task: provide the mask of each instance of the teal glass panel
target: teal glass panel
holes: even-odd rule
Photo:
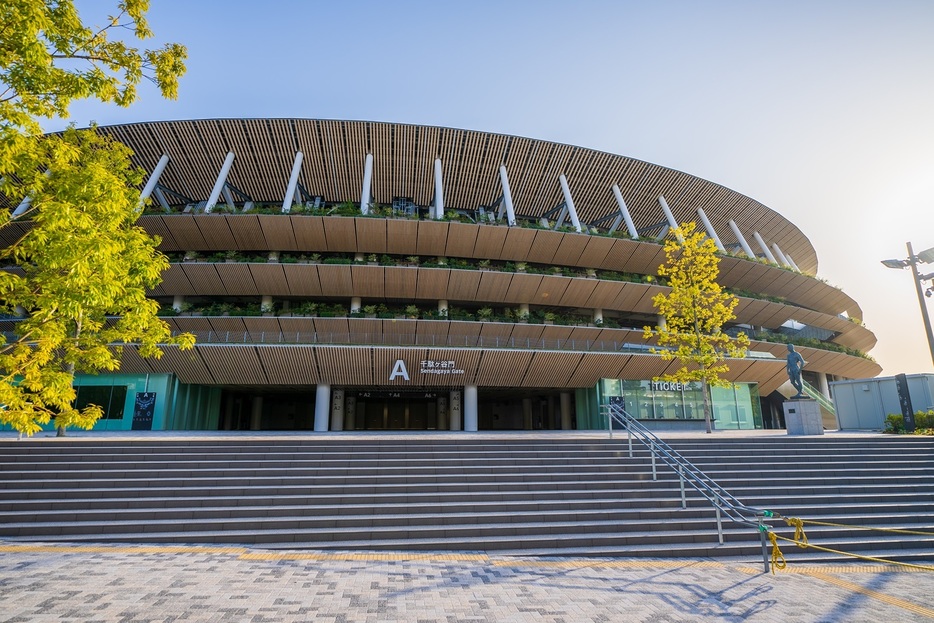
[[[725,388],[719,387],[712,388],[711,396],[716,428],[723,430],[737,429],[750,429],[761,428],[761,415],[758,402],[758,393],[752,384],[735,384],[734,386]]]
[[[638,419],[704,420],[704,404],[702,388],[699,383],[684,384],[639,380],[602,379],[597,385],[599,404],[607,403],[610,397],[623,396],[627,413]],[[757,383],[739,383],[732,387],[711,389],[711,412],[718,429],[751,429],[762,428],[762,420]]]

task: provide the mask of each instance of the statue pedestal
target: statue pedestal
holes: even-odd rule
[[[783,404],[785,422],[788,435],[824,435],[820,405],[816,401],[809,399],[798,399],[796,400],[787,400]]]

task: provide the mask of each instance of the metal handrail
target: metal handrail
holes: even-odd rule
[[[633,436],[648,449],[651,455],[653,480],[657,480],[656,459],[660,459],[678,475],[680,482],[682,508],[687,508],[687,500],[685,492],[685,482],[692,487],[714,506],[716,514],[719,544],[724,544],[722,524],[722,516],[737,524],[755,528],[760,535],[765,571],[769,572],[769,561],[765,536],[772,527],[765,522],[766,517],[773,517],[773,512],[744,504],[627,412],[620,403],[620,397],[612,397],[609,404],[602,405],[607,414],[608,431],[611,439],[613,432],[613,421],[620,423],[628,433],[629,457],[633,457],[632,442]]]
[[[818,389],[803,379],[802,382],[804,393],[819,403],[820,406],[830,413],[835,415],[835,408],[832,402]]]

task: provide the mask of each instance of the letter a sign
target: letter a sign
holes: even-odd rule
[[[401,376],[404,380],[409,381],[410,379],[407,369],[403,360],[397,360],[394,365],[391,373],[389,377],[389,381],[393,381],[396,377]]]

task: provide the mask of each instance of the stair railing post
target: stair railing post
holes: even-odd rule
[[[724,544],[724,540],[720,507],[721,500],[718,495],[715,499],[715,507],[717,524],[718,538],[719,544],[722,545]]]
[[[629,458],[633,458],[632,434],[631,428],[627,422],[627,426],[628,444]]]
[[[758,528],[760,536],[762,551],[764,569],[764,573],[768,574],[770,570],[770,565],[768,553],[768,549],[766,539],[766,530],[767,526],[763,523],[761,515],[758,519]]]
[[[609,439],[612,440],[613,436],[612,418],[613,416],[612,411],[612,407],[609,405],[607,405],[606,412],[607,418]]]
[[[678,472],[679,473],[681,498],[682,508],[685,509],[687,508],[686,501],[685,486],[685,482],[683,470],[683,466],[679,465]]]
[[[655,446],[654,441],[650,442],[650,446],[652,465],[652,477],[653,481],[657,480],[656,458],[655,453]]]

